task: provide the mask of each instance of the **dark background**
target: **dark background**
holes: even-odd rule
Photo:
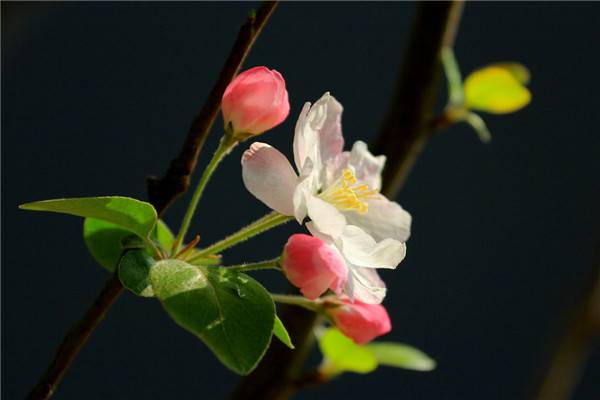
[[[390,289],[386,302],[395,328],[386,339],[411,343],[439,361],[435,372],[421,373],[383,368],[370,375],[346,375],[330,384],[298,395],[298,399],[363,398],[371,396],[386,399],[525,399],[565,309],[573,302],[591,264],[600,233],[600,152],[598,94],[600,4],[468,3],[457,39],[456,51],[463,73],[492,61],[517,60],[531,68],[533,103],[520,112],[505,116],[484,116],[495,138],[490,145],[482,145],[468,126],[456,126],[431,140],[398,200],[413,215],[414,223],[406,260],[394,271],[383,272]],[[81,222],[78,218],[18,211],[18,203],[49,198],[116,194],[145,198],[144,178],[150,173],[161,174],[178,150],[194,113],[198,110],[215,79],[251,3],[42,4],[2,2],[2,384],[4,398],[21,399],[47,365],[68,327],[84,312],[108,276],[87,253],[81,239]],[[385,112],[408,34],[414,3],[285,3],[280,6],[249,57],[247,66],[266,65],[280,70],[286,78],[292,106],[290,117],[284,124],[260,138],[291,154],[293,125],[304,101],[314,101],[329,89],[345,106],[344,123],[347,147],[356,139],[371,140]],[[229,392],[238,378],[224,368],[198,339],[176,326],[155,302],[124,294],[74,363],[55,399],[219,399]],[[241,184],[239,159],[244,145],[227,160],[211,182],[193,226],[207,244],[268,212]],[[227,252],[230,262],[258,260],[278,254],[289,233],[300,228],[290,224]],[[576,400],[600,398],[600,354],[595,353],[575,395]],[[273,290],[283,290],[285,283],[272,272],[256,273]],[[175,228],[187,204],[182,198],[165,218]],[[201,156],[204,164],[219,135],[215,131]]]

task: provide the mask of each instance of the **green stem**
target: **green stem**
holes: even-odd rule
[[[197,252],[194,258],[191,259],[187,262],[193,262],[206,256],[216,254],[237,244],[261,233],[267,230],[287,222],[294,218],[293,217],[280,214],[276,212],[272,212],[235,233],[208,247]]]
[[[463,89],[461,73],[452,48],[448,46],[443,48],[441,52],[442,56],[442,61],[446,77],[448,83],[449,103],[455,106],[463,104]]]
[[[237,272],[241,272],[248,271],[270,269],[281,270],[280,263],[280,257],[278,257],[273,259],[260,262],[243,264],[224,267],[228,270],[233,270]]]
[[[271,294],[273,301],[284,304],[293,305],[301,307],[315,312],[319,312],[323,310],[320,304],[314,301],[309,300],[304,297],[300,296],[293,295]]]
[[[176,254],[180,249],[190,225],[192,219],[196,210],[198,203],[209,180],[219,163],[231,150],[238,142],[234,140],[228,135],[224,134],[211,160],[204,171],[194,193],[182,222],[182,224],[174,243],[172,254]]]

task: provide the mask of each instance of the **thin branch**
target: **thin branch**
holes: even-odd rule
[[[221,97],[226,87],[239,70],[256,39],[269,19],[277,4],[276,0],[263,3],[257,12],[250,15],[240,30],[236,41],[222,69],[217,82],[211,91],[205,104],[193,120],[187,137],[179,155],[172,163],[163,179],[149,179],[148,188],[150,201],[161,215],[177,196],[186,191],[189,185],[189,178],[197,163],[199,153],[219,110]],[[68,369],[95,329],[122,292],[123,288],[116,273],[107,282],[92,305],[66,335],[55,356],[45,372],[27,397],[28,400],[47,399],[51,397]]]
[[[92,305],[86,312],[84,316],[73,326],[64,338],[54,358],[43,375],[32,390],[27,397],[28,400],[47,399],[51,397],[68,369],[81,349],[85,344],[94,330],[104,318],[106,314],[122,292],[123,287],[116,273],[107,282],[102,290]]]
[[[404,57],[405,63],[387,116],[375,145],[375,153],[385,153],[388,158],[388,163],[384,171],[385,193],[392,196],[399,190],[411,166],[428,138],[442,71],[440,54],[443,47],[452,44],[459,22],[463,5],[461,0],[450,2],[420,2],[417,7],[417,11],[407,52]],[[257,368],[249,375],[242,379],[231,396],[231,400],[279,400],[286,399],[300,387],[297,383],[307,356],[312,348],[313,338],[312,331],[317,319],[316,314],[298,307],[285,306],[280,309],[280,316],[297,348],[292,351],[277,341],[273,341],[269,350]]]
[[[150,201],[160,214],[180,195],[188,190],[190,182],[190,177],[196,166],[201,149],[210,131],[219,111],[222,96],[227,86],[239,71],[256,39],[269,19],[277,5],[277,1],[268,1],[263,3],[256,13],[249,16],[247,22],[241,27],[236,41],[221,71],[217,80],[200,111],[194,118],[189,129],[187,136],[178,156],[172,161],[165,175],[161,178],[148,177],[148,192]]]
[[[536,388],[536,393],[531,397],[537,400],[566,400],[571,398],[583,372],[587,361],[595,345],[600,344],[600,260],[598,260],[592,272],[591,278],[580,299],[574,306],[563,332],[558,342],[552,350],[546,366]]]

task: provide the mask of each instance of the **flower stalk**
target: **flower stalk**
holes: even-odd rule
[[[222,267],[230,271],[242,272],[260,270],[270,269],[277,270],[281,270],[280,263],[280,257],[272,259],[254,263],[248,263],[242,264]]]
[[[234,148],[238,141],[234,139],[227,133],[225,133],[222,138],[211,160],[204,171],[193,195],[183,219],[180,229],[173,245],[172,254],[177,254],[180,249],[190,225],[192,219],[195,213],[197,206],[207,184],[217,167],[224,157]]]
[[[312,301],[302,296],[294,295],[271,294],[273,301],[284,304],[298,306],[309,310],[317,313],[322,311],[322,306],[320,302]]]
[[[194,257],[187,261],[191,263],[210,255],[216,254],[237,244],[270,229],[290,221],[293,217],[283,215],[276,212],[272,212],[251,224],[241,229],[237,232],[223,239],[204,249],[199,250]]]

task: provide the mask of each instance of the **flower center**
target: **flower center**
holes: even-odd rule
[[[367,184],[359,184],[357,179],[350,169],[344,169],[342,175],[328,188],[320,194],[321,198],[341,210],[352,210],[364,215],[368,210],[368,205],[367,200],[374,198],[379,194],[378,190],[371,190]]]

